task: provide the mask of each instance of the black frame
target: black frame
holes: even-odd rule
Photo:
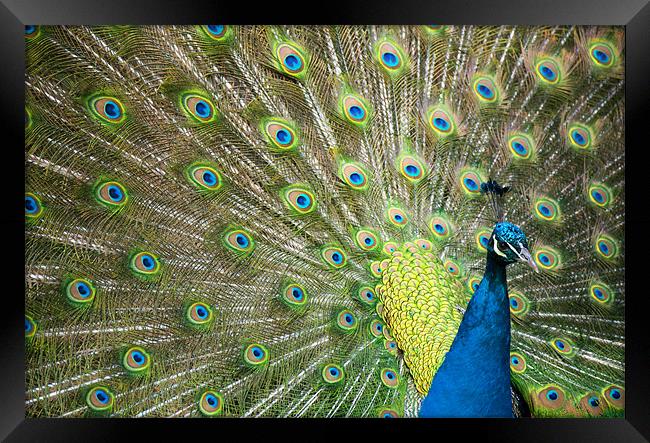
[[[647,0],[461,0],[398,1],[376,0],[369,4],[335,1],[319,4],[281,2],[251,5],[213,0],[188,1],[170,0],[0,0],[0,105],[5,140],[1,175],[6,207],[0,215],[4,263],[3,321],[0,325],[0,438],[9,441],[114,441],[118,438],[133,437],[134,432],[147,432],[147,440],[165,432],[165,438],[195,438],[196,431],[208,431],[213,437],[271,439],[270,434],[290,433],[306,441],[367,436],[376,429],[387,439],[390,432],[416,432],[415,438],[452,438],[470,435],[483,441],[646,441],[650,436],[650,337],[645,327],[647,312],[644,308],[645,290],[632,291],[632,281],[643,279],[644,253],[647,247],[642,240],[650,231],[650,211],[647,202],[647,151],[646,118],[650,113],[650,6]],[[252,423],[240,419],[206,420],[172,420],[24,419],[24,340],[23,336],[24,286],[16,277],[24,273],[24,262],[16,258],[24,255],[24,223],[23,212],[24,157],[19,148],[24,138],[24,24],[194,24],[214,21],[236,24],[256,23],[347,24],[388,23],[412,24],[433,23],[492,25],[508,24],[539,25],[545,24],[626,25],[626,240],[626,414],[624,419],[419,420],[369,420],[353,419],[307,420],[303,419],[279,420],[260,419]],[[238,437],[224,429],[243,433]]]

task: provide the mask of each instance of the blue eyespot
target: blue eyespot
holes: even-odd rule
[[[603,203],[604,199],[604,197],[602,193],[597,190],[593,190],[591,196],[599,203]]]
[[[302,60],[294,54],[289,54],[291,55],[287,55],[284,59],[284,63],[287,68],[292,71],[296,71],[300,69],[302,66]]]
[[[282,144],[286,144],[290,142],[291,140],[291,135],[288,131],[284,129],[281,129],[276,132],[276,138],[278,142]]]
[[[436,117],[433,121],[435,127],[443,131],[444,131],[448,130],[450,125],[449,124],[446,120],[442,119],[443,118]]]
[[[600,241],[598,246],[601,252],[606,255],[609,254],[609,249],[608,245],[604,242]]]
[[[440,233],[444,233],[444,227],[440,224],[435,224],[434,227],[435,231]]]
[[[210,116],[211,110],[210,106],[203,100],[198,100],[195,105],[195,110],[198,116],[202,118],[207,118]]]
[[[330,368],[329,371],[331,376],[336,377],[340,374],[339,373],[338,369],[334,368]]]
[[[242,234],[238,234],[236,237],[236,240],[237,244],[244,248],[248,246],[249,242],[247,238],[243,235]]]
[[[482,84],[479,84],[477,88],[478,91],[481,96],[487,99],[489,99],[493,97],[494,96],[494,92],[488,87]]]
[[[365,111],[359,106],[351,106],[348,111],[353,118],[359,120],[363,118],[365,114]]]
[[[594,57],[600,62],[604,64],[608,63],[610,58],[609,57],[606,53],[600,50],[597,49],[593,51],[593,53]]]
[[[123,194],[122,190],[118,187],[114,185],[110,185],[108,188],[108,194],[112,201],[119,202],[123,199]]]
[[[221,35],[223,33],[224,29],[224,25],[207,25],[208,30],[213,34],[217,35]]]
[[[76,285],[76,288],[79,294],[82,298],[87,298],[91,293],[91,291],[87,284],[82,282],[78,282]]]
[[[513,308],[517,308],[518,307],[518,303],[516,299],[515,298],[511,298],[510,301],[510,303]]]
[[[334,262],[338,264],[341,263],[342,259],[342,256],[338,253],[333,253],[331,257]]]
[[[206,170],[203,174],[202,177],[204,181],[207,185],[212,186],[216,184],[217,180],[215,174],[210,171]]]
[[[292,293],[293,297],[297,300],[301,300],[303,297],[303,292],[301,289],[297,288],[293,288]]]
[[[105,404],[109,401],[109,397],[105,391],[101,389],[97,389],[95,392],[95,396],[98,401],[103,404]]]
[[[561,340],[556,340],[555,345],[561,350],[562,350],[566,347],[565,346],[564,342],[560,341]]]
[[[216,397],[211,394],[207,394],[205,398],[206,398],[206,402],[211,406],[215,406],[217,404],[217,400]]]
[[[617,389],[613,389],[610,391],[610,395],[613,399],[617,400],[621,398],[621,392]]]
[[[573,131],[571,134],[572,137],[575,142],[579,145],[583,145],[586,143],[586,139],[585,138],[581,133],[577,131]]]
[[[526,152],[526,150],[524,146],[520,143],[515,141],[512,145],[516,152],[520,154],[525,154]]]
[[[395,220],[399,222],[400,222],[404,219],[403,218],[400,214],[396,214],[394,217]]]
[[[390,67],[394,67],[398,65],[399,61],[399,60],[396,55],[390,52],[384,52],[381,56],[383,61],[386,65]]]
[[[540,68],[540,72],[544,78],[545,78],[550,81],[551,81],[555,80],[556,76],[555,72],[548,67],[546,66],[541,66]]]
[[[488,244],[488,240],[490,240],[485,236],[481,236],[480,238],[480,242],[483,246],[487,248]]]
[[[300,194],[297,198],[296,201],[297,205],[301,208],[305,208],[309,206],[311,202],[311,200],[308,195],[304,194]]]
[[[550,263],[550,260],[548,256],[544,254],[540,254],[539,257],[541,262],[547,265]]]
[[[383,329],[382,325],[381,324],[377,324],[376,329],[381,332]]]
[[[364,240],[364,242],[365,244],[370,246],[370,245],[374,244],[374,240],[372,238],[368,237],[367,236]]]
[[[33,197],[29,196],[25,196],[25,208],[27,213],[32,214],[37,212],[38,210],[38,205]]]
[[[252,354],[256,357],[258,358],[261,357],[263,353],[261,349],[257,347],[254,347],[252,350]]]
[[[133,361],[139,365],[143,364],[144,360],[145,362],[145,358],[144,356],[141,352],[137,351],[133,351],[131,355]]]
[[[154,260],[151,256],[147,255],[143,255],[141,259],[141,262],[143,266],[146,270],[150,270],[154,268],[155,264]]]
[[[36,26],[32,25],[26,25],[25,28],[25,35],[30,35],[34,33],[36,29]]]
[[[592,397],[594,396],[590,397],[588,401],[589,403],[592,407],[598,407],[600,403],[599,399],[596,397]]]
[[[557,391],[553,390],[549,390],[546,395],[547,399],[553,401],[557,400],[559,396],[558,395]]]
[[[107,100],[104,105],[104,111],[107,116],[112,119],[116,119],[120,117],[121,113],[120,107],[113,101],[111,100]]]
[[[32,325],[30,321],[26,318],[25,319],[25,332],[27,332],[31,331],[32,327]]]
[[[196,310],[197,315],[202,319],[206,318],[208,314],[208,312],[202,307],[198,307]]]
[[[471,191],[475,191],[478,189],[478,185],[477,184],[473,179],[469,178],[465,178],[464,181],[465,186]]]
[[[350,174],[349,178],[352,183],[357,184],[363,182],[363,178],[360,174],[355,172],[355,173]]]
[[[596,297],[601,300],[605,298],[605,296],[602,291],[598,288],[595,288],[593,291]]]
[[[353,322],[353,317],[351,315],[347,314],[345,316],[345,321],[350,324]]]
[[[413,165],[407,165],[405,168],[406,173],[410,176],[411,176],[415,177],[419,175],[419,168]]]
[[[511,359],[511,363],[516,366],[517,365],[519,364],[519,359],[516,357],[512,357]]]

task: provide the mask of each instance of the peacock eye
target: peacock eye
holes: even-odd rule
[[[507,242],[501,241],[499,241],[498,244],[499,249],[501,250],[505,250],[508,246]]]

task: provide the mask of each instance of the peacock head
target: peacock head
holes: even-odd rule
[[[538,268],[528,249],[528,242],[525,234],[519,227],[511,223],[504,221],[497,223],[488,242],[488,254],[494,254],[496,259],[507,265],[518,261],[525,262],[538,273]]]

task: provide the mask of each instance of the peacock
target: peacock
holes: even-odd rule
[[[25,296],[26,414],[31,417],[616,417],[624,415],[624,28],[575,26],[171,26],[32,26],[25,26]]]

